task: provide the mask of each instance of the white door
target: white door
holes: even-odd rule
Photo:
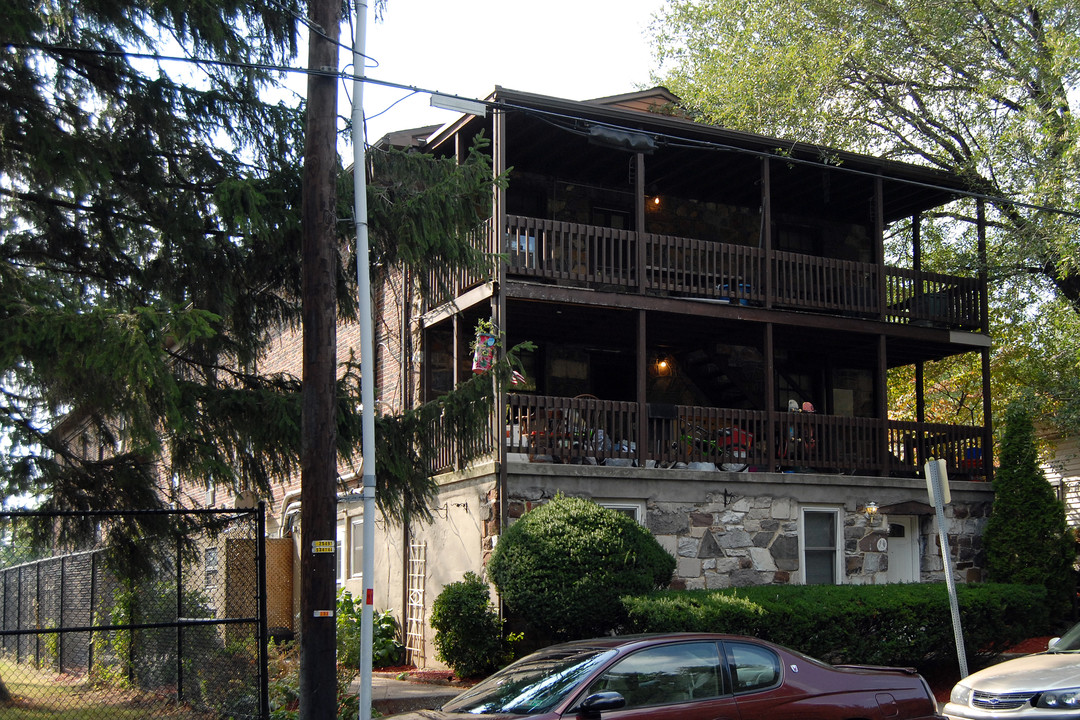
[[[918,519],[913,516],[889,516],[889,523],[890,533],[888,539],[888,582],[894,583],[905,582],[917,582],[919,578],[919,548]]]

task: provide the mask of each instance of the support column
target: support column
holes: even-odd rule
[[[888,407],[887,374],[888,369],[887,354],[887,337],[881,333],[878,337],[877,362],[877,376],[875,386],[877,413],[881,430],[881,438],[879,449],[881,455],[884,474],[886,477],[890,469],[888,418]]]
[[[646,328],[646,311],[639,309],[637,313],[637,325],[636,338],[637,352],[636,375],[636,397],[638,405],[638,425],[636,435],[638,466],[644,468],[648,453],[647,443],[649,439],[648,427],[649,423],[648,408],[646,393],[647,388],[646,381],[648,366]]]
[[[774,295],[772,266],[773,262],[772,233],[771,181],[771,166],[769,158],[761,158],[761,235],[759,239],[759,246],[765,250],[764,267],[761,269],[764,277],[758,279],[759,283],[763,278],[764,296],[764,308],[772,308]],[[772,412],[776,409],[771,404],[768,409]]]
[[[778,436],[777,429],[776,378],[774,336],[774,326],[771,322],[765,324],[764,333],[765,382],[765,406],[767,413],[765,448],[767,467],[770,471],[774,469],[777,452],[775,445]]]
[[[647,250],[645,240],[645,157],[643,153],[637,153],[634,160],[635,164],[635,223],[634,230],[636,234],[636,249],[637,287],[639,294],[644,294],[647,287]]]

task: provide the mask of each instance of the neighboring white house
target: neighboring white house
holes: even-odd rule
[[[1059,436],[1047,436],[1050,449],[1049,456],[1041,465],[1046,478],[1055,489],[1058,498],[1064,502],[1066,507],[1066,518],[1069,526],[1080,527],[1080,436],[1063,437]]]

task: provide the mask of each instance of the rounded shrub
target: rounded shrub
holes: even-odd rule
[[[524,620],[536,630],[555,639],[571,639],[599,635],[618,628],[625,619],[620,597],[647,593],[668,584],[677,562],[648,531],[628,516],[584,499],[560,496],[527,514],[510,526],[500,539],[489,561],[488,572],[510,613]]]
[[[477,573],[467,572],[463,580],[446,585],[436,599],[432,607],[431,624],[435,632],[434,643],[438,659],[445,662],[460,679],[484,676],[501,666],[505,656],[502,634],[502,621],[491,606],[488,586]]]

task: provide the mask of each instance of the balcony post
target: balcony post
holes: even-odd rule
[[[648,455],[647,451],[649,438],[648,417],[646,397],[646,377],[648,364],[646,334],[646,310],[638,309],[637,314],[637,330],[636,399],[638,406],[638,421],[636,431],[636,455],[639,468],[645,468]]]
[[[759,244],[765,251],[763,274],[764,274],[764,308],[772,308],[774,295],[773,288],[773,258],[772,235],[771,194],[771,165],[769,157],[761,157],[761,188],[762,236],[759,240]],[[774,406],[769,406],[771,411],[775,410]],[[771,358],[771,353],[767,356]]]
[[[883,180],[880,174],[875,178],[872,213],[873,217],[874,247],[876,255],[875,260],[876,272],[878,276],[877,281],[877,293],[878,317],[879,321],[885,321],[888,298],[885,283],[884,271],[885,263],[884,234],[884,197]]]
[[[508,479],[505,423],[506,393],[495,387],[495,404],[492,409],[496,459],[498,468],[497,485],[497,532],[501,535],[506,528]],[[503,175],[507,168],[507,146],[508,138],[505,110],[495,110],[492,119],[493,131],[493,177],[497,178]],[[492,243],[498,253],[507,251],[506,188],[496,183],[492,211]],[[493,274],[493,284],[491,301],[496,327],[500,330],[505,330],[506,306],[505,295],[501,292],[502,282],[508,271],[507,261],[496,262],[496,268]],[[455,356],[455,374],[458,360]]]
[[[887,356],[887,339],[885,334],[879,334],[878,339],[877,360],[876,399],[878,423],[881,429],[879,450],[882,458],[882,474],[887,477],[891,466],[889,447],[888,416],[888,401],[887,378],[888,367]]]
[[[646,233],[645,222],[645,154],[638,152],[635,156],[635,222],[634,229],[636,233],[636,253],[635,262],[637,269],[637,292],[642,295],[646,293],[647,283],[647,257],[645,237]]]
[[[985,477],[988,482],[993,482],[993,445],[990,362],[990,348],[984,347],[981,352],[983,408],[983,427],[982,454]],[[987,273],[985,202],[981,197],[977,202],[977,220],[979,267],[978,275],[980,300],[981,328],[984,334],[989,335],[988,287]]]
[[[777,450],[774,445],[778,436],[777,429],[776,382],[774,354],[774,324],[770,322],[765,324],[764,345],[765,371],[765,406],[767,413],[765,448],[767,466],[769,471],[773,470],[777,456]]]

